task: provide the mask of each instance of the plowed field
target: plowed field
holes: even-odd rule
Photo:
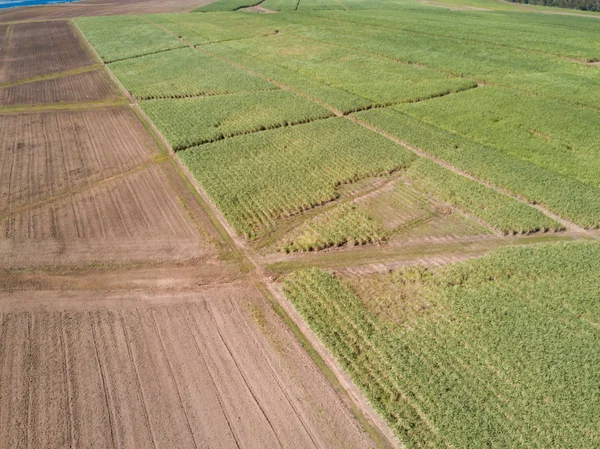
[[[195,293],[164,294],[150,297],[132,293],[126,295],[62,294],[53,298],[49,291],[41,302],[26,292],[0,298],[0,372],[3,380],[0,384],[3,412],[0,416],[0,446],[13,448],[30,447],[58,448],[73,447],[191,448],[195,447],[246,448],[369,448],[369,443],[353,422],[345,408],[319,372],[313,368],[306,354],[256,291],[245,287],[218,287]],[[328,412],[315,413],[314,408]]]
[[[67,22],[58,21],[54,22],[39,22],[10,25],[9,32],[9,37],[4,44],[6,48],[0,55],[0,83],[4,83],[78,68],[92,65],[94,62],[91,56],[85,49],[77,37],[73,28]]]
[[[120,94],[105,72],[101,69],[62,77],[20,84],[0,89],[0,105],[34,105],[41,104],[74,103],[106,100],[118,97]]]

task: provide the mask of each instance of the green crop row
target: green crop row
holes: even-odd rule
[[[314,11],[313,16],[400,31],[410,32],[416,35],[434,35],[453,39],[471,41],[520,49],[525,49],[562,56],[585,59],[594,59],[600,57],[600,46],[594,37],[597,31],[596,19],[583,19],[579,17],[545,15],[541,14],[521,14],[497,13],[492,16],[472,11],[454,11],[445,9],[405,7],[400,11],[387,10],[383,11],[351,11],[342,15],[329,12]]]
[[[447,97],[396,107],[400,111],[456,134],[464,136],[480,144],[491,146],[516,159],[523,160],[593,187],[600,188],[600,158],[598,158],[600,143],[597,138],[597,132],[600,121],[600,111],[579,107],[541,97],[525,95],[508,89],[485,86],[480,88]]]
[[[355,113],[357,118],[402,140],[476,177],[499,187],[512,194],[526,198],[529,202],[541,204],[553,212],[582,226],[591,228],[600,227],[600,197],[598,189],[589,186],[526,161],[516,159],[490,146],[486,146],[421,121],[393,109],[379,109]]]
[[[140,106],[175,151],[176,150],[237,135],[294,124],[298,124],[329,117],[334,115],[326,109],[288,91],[273,90],[271,91],[243,93],[228,95],[190,98],[174,100],[150,100],[141,102]]]
[[[106,17],[99,17],[77,18],[75,22],[93,46],[102,60],[106,63],[181,47],[186,46],[176,38],[161,30],[157,27],[145,21],[142,17],[130,16],[110,16]]]
[[[406,173],[406,177],[416,189],[441,199],[467,212],[506,234],[523,233],[562,229],[561,225],[532,207],[518,201],[444,168],[429,160],[421,158],[414,162]]]
[[[354,245],[379,242],[385,239],[385,233],[378,223],[354,205],[341,205],[319,215],[314,219],[307,221],[286,238],[280,246],[283,251],[287,252],[320,250],[326,248],[348,244]]]
[[[182,98],[188,96],[215,95],[256,90],[277,89],[274,85],[260,78],[192,48],[184,48],[167,52],[159,53],[110,64],[110,69],[129,92],[140,99],[166,98]]]
[[[597,350],[599,312],[596,299],[600,296],[600,279],[595,275],[600,269],[600,245],[594,242],[501,249],[483,258],[432,270],[409,268],[386,274],[378,274],[343,282],[331,275],[314,269],[293,273],[284,280],[284,291],[296,309],[357,385],[407,448],[494,447],[595,447],[595,431],[600,405],[595,399],[600,355]]]
[[[465,39],[451,39],[442,35],[436,35],[433,28],[429,34],[372,26],[339,20],[337,16],[332,20],[320,18],[312,11],[310,14],[290,13],[281,13],[281,28],[287,33],[342,47],[354,51],[358,50],[402,61],[423,65],[428,68],[482,82],[510,87],[549,97],[600,108],[600,79],[597,68],[579,62],[562,59],[555,56]],[[410,17],[410,10],[403,11]]]
[[[165,14],[145,16],[148,20],[168,30],[172,33],[183,38],[188,42],[195,45],[200,45],[208,43],[253,37],[272,35],[275,30],[272,23],[263,19],[259,15],[242,13],[233,14],[216,12],[209,14],[191,14],[187,13],[177,14]]]
[[[335,199],[337,195],[336,188],[339,184],[387,173],[407,167],[414,158],[413,154],[399,147],[390,141],[342,118],[315,121],[315,122],[232,138],[187,149],[177,153],[181,159],[235,229],[241,234],[252,237],[272,226],[278,218],[291,215]]]
[[[258,0],[219,0],[208,4],[193,10],[193,12],[202,12],[225,11],[234,11],[243,8],[252,6],[260,2]]]
[[[435,71],[413,65],[403,64],[383,58],[349,51],[335,46],[326,45],[284,34],[275,37],[239,40],[230,42],[227,46],[255,58],[259,58],[271,65],[278,65],[307,77],[370,100],[372,104],[381,105],[418,100],[475,87],[476,83],[470,80],[448,76]]]
[[[312,98],[322,102],[343,112],[349,112],[369,107],[373,102],[366,98],[343,89],[338,86],[329,85],[310,77],[284,67],[275,62],[263,59],[259,56],[249,55],[231,47],[227,43],[207,45],[203,47],[209,52],[232,61],[292,88]]]

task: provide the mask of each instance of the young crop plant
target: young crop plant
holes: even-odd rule
[[[343,118],[331,118],[310,123],[231,138],[191,148],[178,152],[180,158],[239,234],[251,238],[273,227],[278,218],[292,215],[333,200],[338,196],[336,187],[341,184],[388,173],[408,167],[414,159],[414,155],[388,140]]]
[[[284,67],[306,77],[312,78],[324,84],[329,85],[370,100],[372,105],[384,105],[414,101],[472,88],[478,86],[474,81],[463,78],[449,76],[430,69],[402,63],[374,55],[369,55],[344,48],[325,44],[310,39],[300,38],[295,33],[285,34],[271,38],[263,38],[239,40],[228,43],[228,47]]]
[[[596,447],[597,417],[600,413],[600,403],[595,399],[600,355],[597,350],[600,288],[600,245],[596,242],[571,243],[502,248],[482,258],[433,269],[409,267],[392,272],[359,277],[339,278],[316,269],[295,272],[284,279],[283,290],[294,307],[408,449],[430,448],[547,447]]]
[[[261,58],[260,55],[250,55],[231,47],[232,42],[202,46],[209,52],[240,64],[247,68],[259,73],[287,86],[333,108],[345,113],[366,109],[373,105],[372,101],[359,95],[352,93],[337,86],[333,86],[284,67],[275,62]]]
[[[175,37],[162,30],[138,16],[109,16],[107,17],[94,17],[78,18],[74,21],[92,45],[104,62],[108,63],[148,54],[156,53],[186,46]]]
[[[124,61],[117,62],[109,65],[110,69],[128,91],[139,99],[176,98],[183,98],[191,96],[205,96],[257,90],[277,89],[274,85],[261,78],[192,48],[183,48],[172,51],[154,54]]]
[[[333,116],[330,111],[298,95],[282,90],[270,90],[262,92],[246,92],[237,94],[179,99],[150,100],[141,102],[140,106],[175,151],[192,146],[252,132],[308,122]]]
[[[421,158],[412,164],[405,176],[416,189],[441,199],[463,210],[476,217],[505,234],[528,233],[540,231],[557,230],[564,229],[561,225],[534,208],[469,179],[452,172],[427,159]]]
[[[600,228],[600,195],[598,189],[526,161],[516,159],[493,147],[481,144],[422,121],[393,109],[374,109],[354,114],[357,118],[406,142],[435,157],[440,159],[477,178],[499,187],[509,193],[524,198],[533,204],[540,204],[556,214],[586,228]]]
[[[512,157],[529,162],[596,188],[600,189],[600,159],[598,153],[600,146],[597,137],[597,131],[600,120],[600,111],[537,96],[532,96],[504,88],[484,86],[479,88],[449,96],[407,105],[399,105],[395,109],[481,144],[493,147]]]
[[[380,242],[385,239],[385,232],[378,223],[353,204],[342,204],[302,224],[284,240],[281,249],[286,252],[322,250],[326,248],[348,244],[357,245]]]
[[[192,11],[195,12],[202,12],[225,11],[233,11],[252,6],[253,6],[260,2],[257,0],[217,0],[217,1],[203,6]]]

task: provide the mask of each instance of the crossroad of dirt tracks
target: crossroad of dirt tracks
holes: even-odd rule
[[[0,298],[0,448],[170,448],[219,447],[244,448],[376,448],[376,436],[345,395],[339,393],[310,356],[281,311],[255,285],[256,275],[243,273],[239,258],[212,224],[214,219],[156,138],[118,90],[67,21],[0,25]]]

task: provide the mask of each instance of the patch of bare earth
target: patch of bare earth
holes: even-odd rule
[[[87,72],[50,79],[18,84],[10,87],[0,88],[0,106],[27,105],[91,102],[114,99],[122,96],[103,69]]]
[[[72,27],[66,21],[53,21],[16,24],[10,26],[8,38],[4,44],[5,48],[0,54],[0,83],[5,83],[53,73],[62,72],[95,64],[91,56],[77,38]]]
[[[17,448],[26,446],[50,448],[77,447],[112,448],[117,447],[146,448],[240,447],[257,448],[285,447],[294,448],[362,448],[372,446],[336,394],[265,300],[255,289],[241,285],[200,288],[193,292],[90,292],[22,291],[0,296],[0,376],[0,401],[4,412],[0,416],[0,446]]]
[[[186,12],[210,3],[217,0],[171,0],[167,1],[161,0],[87,0],[75,2],[31,7],[11,8],[0,11],[0,22],[53,19],[87,16],[133,14],[146,14],[166,12]]]

